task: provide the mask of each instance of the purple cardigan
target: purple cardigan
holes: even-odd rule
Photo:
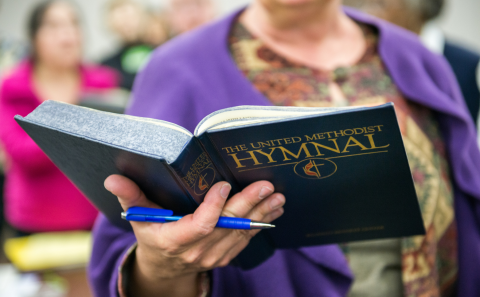
[[[455,187],[455,201],[459,247],[459,296],[480,296],[480,154],[476,141],[475,130],[452,72],[445,60],[424,48],[413,34],[383,21],[349,9],[344,9],[352,19],[378,27],[380,34],[379,49],[381,56],[396,84],[406,97],[437,112],[448,150]],[[158,49],[136,81],[133,101],[128,114],[165,120],[178,124],[192,131],[203,117],[216,110],[239,105],[270,105],[269,101],[255,89],[237,68],[228,51],[227,37],[236,13],[214,23],[179,37]],[[345,296],[353,279],[347,262],[337,245],[331,245],[290,250],[277,250],[273,256],[257,268],[247,271],[231,266],[215,269],[213,273],[213,296],[253,296],[274,296],[278,297],[295,296]],[[102,215],[97,222],[94,233],[95,239],[92,258],[89,269],[91,282],[96,296],[117,296],[116,289],[119,263],[126,251],[135,241],[134,234],[115,228]]]

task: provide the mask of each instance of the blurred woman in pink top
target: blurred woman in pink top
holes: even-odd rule
[[[34,9],[28,24],[29,35],[32,46],[32,53],[30,58],[16,67],[3,81],[0,88],[0,138],[8,157],[5,188],[5,213],[7,221],[20,232],[33,232],[90,229],[98,212],[64,175],[56,167],[25,132],[16,123],[13,118],[16,114],[25,116],[46,100],[54,100],[75,104],[79,103],[82,94],[101,91],[115,87],[117,79],[113,71],[103,67],[82,65],[81,61],[82,47],[82,38],[76,12],[71,5],[61,1],[48,1],[42,3]]]

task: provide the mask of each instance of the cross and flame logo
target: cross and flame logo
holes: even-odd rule
[[[210,167],[206,167],[208,168],[204,168],[201,172],[200,171],[194,185],[194,191],[197,195],[201,195],[205,193],[210,187],[213,183],[215,179],[215,171]]]
[[[306,175],[310,176],[314,176],[318,178],[322,177],[318,169],[318,166],[322,166],[325,164],[316,164],[314,160],[310,160],[307,165],[304,166],[303,169]]]
[[[207,175],[207,173],[206,173],[202,176],[201,174],[199,177],[198,184],[198,188],[202,191],[206,189],[209,185],[206,183],[205,182],[205,178]]]
[[[297,175],[303,178],[312,179],[322,179],[328,177],[332,175],[336,172],[337,168],[336,164],[330,160],[318,158],[311,159],[307,159],[299,162],[295,165],[294,170]]]

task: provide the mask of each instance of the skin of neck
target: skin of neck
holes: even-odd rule
[[[244,12],[240,17],[240,22],[255,36],[261,40],[276,52],[291,60],[310,66],[326,70],[332,70],[340,66],[345,67],[355,64],[364,54],[366,47],[366,42],[361,28],[343,12],[340,0],[255,0]]]
[[[250,24],[255,19],[256,28],[254,31],[260,31],[274,39],[295,42],[302,39],[314,42],[339,33],[344,29],[347,19],[342,10],[340,0],[318,0],[305,3],[293,4],[283,4],[278,2],[266,0],[256,0],[246,10],[242,16],[243,20]]]
[[[80,75],[78,67],[58,67],[45,63],[41,61],[36,61],[34,65],[34,74],[37,79],[41,81],[47,80],[51,81],[55,81],[78,80]]]

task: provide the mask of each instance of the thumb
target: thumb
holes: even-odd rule
[[[148,200],[137,184],[128,178],[124,176],[114,174],[116,175],[111,175],[104,181],[104,185],[107,190],[117,197],[124,211],[126,211],[131,207],[138,206],[143,207],[158,208],[158,205]]]

